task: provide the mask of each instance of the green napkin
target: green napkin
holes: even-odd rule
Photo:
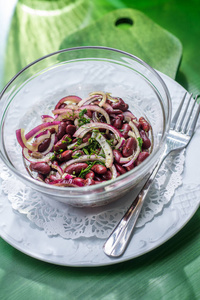
[[[94,23],[81,30],[66,37],[60,47],[61,49],[70,47],[91,45],[111,47],[126,51],[139,57],[156,69],[168,75],[174,79],[180,62],[182,51],[182,46],[179,40],[170,33],[159,26],[139,11],[131,9],[118,9],[120,10],[115,10],[105,15]]]

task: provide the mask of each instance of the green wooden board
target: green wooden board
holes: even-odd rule
[[[139,11],[131,9],[117,9],[105,15],[97,21],[81,30],[78,31],[66,37],[61,44],[60,49],[78,46],[105,46],[123,50],[137,56],[142,59],[154,68],[168,75],[173,78],[175,78],[182,54],[182,46],[179,40],[170,33],[159,26]]]

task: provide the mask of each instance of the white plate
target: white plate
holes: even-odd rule
[[[100,266],[113,264],[128,260],[142,255],[158,247],[168,240],[184,227],[186,223],[190,220],[198,208],[200,201],[200,186],[199,182],[200,174],[200,161],[198,158],[198,153],[200,133],[200,126],[198,126],[192,141],[187,149],[186,156],[185,167],[183,175],[183,185],[177,189],[173,198],[164,208],[161,214],[155,216],[153,220],[142,227],[135,230],[133,237],[125,253],[121,258],[113,259],[106,256],[102,249],[105,240],[94,237],[90,238],[79,238],[75,240],[65,239],[59,236],[53,237],[48,236],[45,231],[40,229],[36,226],[24,215],[13,210],[9,201],[5,195],[0,195],[0,233],[2,238],[15,248],[28,255],[43,261],[65,266]],[[180,93],[184,93],[184,89],[174,81],[165,75],[161,74],[167,85],[169,90],[173,90],[175,85]]]

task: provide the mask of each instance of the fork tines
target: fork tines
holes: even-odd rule
[[[182,100],[172,120],[170,129],[175,130],[178,132],[181,132],[190,136],[193,134],[199,115],[200,111],[200,102],[198,105],[197,100],[200,95],[196,95],[195,99],[193,98],[193,94],[190,94],[188,100],[187,97],[187,91],[184,95]]]

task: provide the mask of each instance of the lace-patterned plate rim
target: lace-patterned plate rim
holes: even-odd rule
[[[99,238],[105,238],[109,235],[116,224],[117,224],[132,200],[137,195],[138,189],[130,192],[118,201],[109,205],[103,207],[88,209],[71,207],[55,201],[46,196],[39,193],[27,187],[22,183],[20,182],[4,167],[0,177],[6,178],[2,183],[2,190],[8,197],[14,210],[16,210],[20,213],[26,215],[28,219],[46,232],[50,236],[60,235],[65,238],[75,239],[81,237],[88,237],[95,236]],[[138,228],[143,226],[161,212],[163,208],[170,200],[173,195],[176,188],[181,184],[182,180],[181,174],[183,170],[184,156],[183,151],[179,156],[169,158],[163,166],[160,171],[145,203],[140,216],[137,226]],[[165,181],[166,177],[170,177],[166,186]],[[166,169],[166,165],[171,165],[171,168]]]
[[[2,238],[19,250],[29,255],[42,260],[62,265],[81,266],[95,266],[106,265],[127,260],[141,255],[148,252],[157,247],[174,235],[189,221],[199,206],[199,198],[200,188],[199,184],[195,181],[198,177],[190,170],[197,161],[191,163],[192,156],[191,153],[186,153],[186,171],[183,175],[183,185],[175,192],[175,196],[157,217],[140,229],[137,229],[133,239],[130,244],[125,254],[122,258],[113,261],[104,255],[101,250],[103,243],[101,239],[94,237],[87,239],[66,240],[59,236],[53,237],[48,236],[44,230],[38,230],[38,227],[31,223],[21,214],[16,214],[12,208],[7,197],[4,196],[0,188],[0,207],[2,217],[0,223],[0,230]],[[163,74],[163,76],[170,90],[174,86],[179,86],[180,92],[184,92],[182,87]],[[35,244],[36,240],[40,242],[37,248]],[[198,140],[195,136],[192,145]],[[197,148],[194,145],[190,152]],[[198,173],[200,168],[195,171]]]
[[[104,207],[87,209],[82,208],[80,209],[69,206],[65,206],[61,203],[55,201],[40,193],[30,189],[24,185],[11,174],[6,181],[3,178],[2,187],[4,192],[7,196],[12,205],[13,209],[22,214],[26,215],[29,220],[40,228],[44,230],[47,235],[52,236],[60,235],[64,238],[71,239],[76,239],[82,237],[90,237],[95,236],[102,239],[106,238],[119,221],[130,204],[137,194],[138,189],[134,189],[123,197],[118,201]],[[141,227],[152,220],[157,215],[161,213],[163,208],[171,199],[176,188],[181,184],[184,161],[184,156],[182,152],[179,155],[170,157],[163,165],[159,173],[144,205],[136,227]],[[176,88],[173,93],[173,105],[178,105],[179,98],[179,94]],[[2,172],[1,177],[7,177]],[[139,100],[143,95],[138,94]],[[149,113],[154,113],[154,110],[151,112],[149,107]],[[166,183],[165,178],[170,178]],[[15,147],[10,148],[15,150]],[[168,168],[169,164],[172,167]],[[35,109],[37,112],[37,105]],[[9,172],[7,169],[5,172]],[[174,182],[174,176],[176,179]]]

